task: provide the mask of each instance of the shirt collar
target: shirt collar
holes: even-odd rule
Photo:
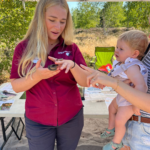
[[[135,61],[133,60],[137,60],[137,58],[132,58],[128,57],[125,61],[125,63],[129,63]]]

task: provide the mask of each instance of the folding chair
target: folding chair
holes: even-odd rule
[[[98,69],[102,66],[104,65],[111,64],[112,66],[112,62],[114,58],[113,57],[115,49],[115,47],[95,47],[95,55],[90,62],[90,64],[94,65],[94,69]]]

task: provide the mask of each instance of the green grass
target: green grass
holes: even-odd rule
[[[85,53],[82,53],[83,56],[88,67],[91,67],[89,62],[93,59],[92,58],[89,54]]]
[[[20,99],[26,99],[26,92],[24,92],[22,96],[21,95]]]

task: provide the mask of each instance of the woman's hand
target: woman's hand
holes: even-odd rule
[[[52,77],[60,72],[60,70],[58,69],[55,71],[51,71],[47,68],[43,68],[40,64],[41,64],[41,58],[36,64],[36,72],[35,73],[39,79],[40,77],[41,81],[43,79],[47,79],[51,77]]]
[[[61,70],[66,69],[65,72],[65,73],[69,73],[67,72],[74,66],[74,62],[71,60],[64,60],[64,59],[60,61],[53,57],[48,56],[48,58],[52,61],[56,63],[54,64],[57,64],[59,69]]]
[[[90,68],[83,65],[81,65],[82,68],[90,73],[91,73],[87,78],[87,84],[88,86],[92,85],[94,87],[99,88],[103,88],[105,84],[105,86],[110,86],[114,79],[106,75],[105,74],[98,71]]]

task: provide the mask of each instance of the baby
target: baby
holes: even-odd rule
[[[147,92],[147,84],[146,86],[148,73],[147,69],[140,60],[143,56],[146,49],[148,45],[148,39],[146,35],[141,31],[135,30],[131,30],[133,31],[128,31],[119,36],[115,52],[116,61],[113,62],[113,69],[109,74],[109,75],[122,81],[129,79],[131,82],[133,87],[141,91]],[[125,123],[130,119],[133,114],[138,115],[140,115],[140,109],[134,106],[118,94],[116,98],[112,101],[109,107],[109,125],[105,132],[102,133],[100,137],[104,138],[115,135],[114,136],[112,142],[109,143],[103,147],[103,150],[113,150],[111,149],[117,150],[121,149],[123,146],[122,142],[122,138],[124,137],[126,130]]]

